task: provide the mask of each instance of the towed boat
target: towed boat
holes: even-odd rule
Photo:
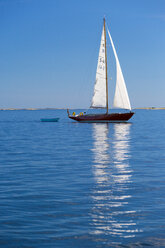
[[[42,117],[41,122],[58,122],[59,120],[59,118],[43,118]]]

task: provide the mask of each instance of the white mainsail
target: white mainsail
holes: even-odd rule
[[[116,88],[115,93],[113,106],[116,108],[120,108],[127,109],[131,110],[131,107],[128,95],[127,90],[125,83],[125,82],[120,65],[116,51],[114,45],[112,38],[108,29],[107,27],[108,34],[111,42],[111,43],[114,54],[116,61]]]
[[[99,53],[97,68],[96,73],[96,79],[94,88],[94,92],[92,100],[91,107],[96,108],[105,108],[106,106],[106,76],[105,59],[105,40],[104,27],[103,27],[101,39],[101,41]]]

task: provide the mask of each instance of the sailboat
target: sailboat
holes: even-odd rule
[[[97,68],[96,73],[96,79],[94,87],[94,92],[92,100],[91,107],[89,108],[105,108],[107,112],[100,114],[102,113],[92,114],[81,113],[77,116],[74,111],[71,116],[68,109],[68,117],[76,121],[81,122],[124,122],[129,120],[134,114],[131,110],[131,106],[125,82],[116,51],[113,41],[107,26],[105,23],[105,18],[104,18],[101,38],[101,42],[99,52]],[[126,109],[128,112],[120,113],[109,113],[108,104],[108,87],[107,64],[107,56],[106,35],[106,27],[107,31],[113,51],[116,62],[116,87],[113,106],[116,108]]]

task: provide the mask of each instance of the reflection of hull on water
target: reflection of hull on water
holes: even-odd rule
[[[69,115],[69,119],[70,118],[76,121],[81,122],[123,122],[127,121],[132,117],[134,113],[132,112],[128,112],[130,113],[119,113],[103,114],[93,114],[83,115],[73,116]]]

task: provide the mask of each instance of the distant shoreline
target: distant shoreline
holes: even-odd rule
[[[0,111],[5,111],[9,110],[7,111],[20,110],[34,111],[37,110],[67,110],[67,108],[0,108]],[[165,110],[165,107],[141,107],[139,108],[133,108],[133,110]],[[72,109],[77,109],[75,108],[69,108]]]
[[[1,108],[0,110],[2,111],[11,110],[9,111],[14,110],[31,110],[29,111],[36,110],[65,110],[68,108]]]
[[[139,109],[152,110],[165,110],[165,107],[142,107],[140,108],[133,108],[135,109]]]

